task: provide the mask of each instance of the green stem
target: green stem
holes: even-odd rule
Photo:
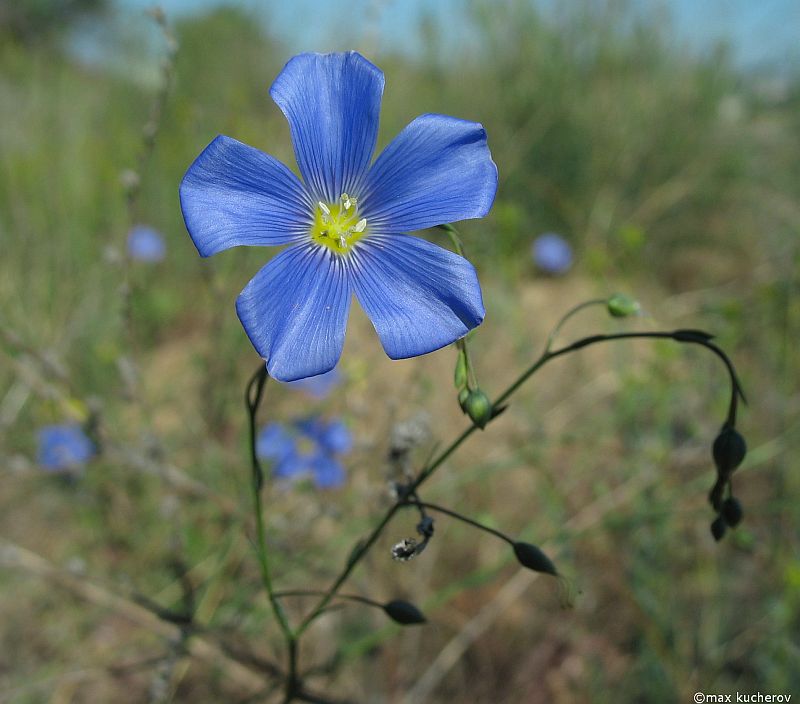
[[[725,353],[713,343],[709,341],[710,337],[695,331],[679,331],[670,332],[632,332],[589,336],[556,350],[546,349],[534,363],[527,369],[506,389],[497,398],[493,403],[493,407],[497,407],[513,395],[528,379],[548,362],[556,358],[597,343],[625,339],[641,338],[646,339],[671,339],[680,343],[698,344],[715,353],[725,364],[730,375],[732,394],[729,412],[729,421],[735,420],[737,397],[744,397],[732,363]],[[416,491],[455,451],[465,440],[477,430],[477,426],[471,425],[434,459],[421,469],[414,481],[406,487],[403,495],[388,510],[362,546],[352,555],[346,567],[303,621],[296,632],[297,636],[303,633],[328,604],[359,562],[377,540],[399,508],[409,503],[407,497],[413,495]]]
[[[292,597],[323,596],[325,592],[318,590],[287,590],[274,593],[277,598]],[[360,595],[354,594],[336,594],[335,598],[358,602],[383,609],[384,604]]]
[[[257,453],[256,437],[257,433],[257,412],[261,402],[268,377],[266,366],[262,364],[247,385],[246,396],[249,418],[249,435],[251,455],[252,477],[251,483],[256,521],[256,549],[262,581],[275,617],[283,633],[289,652],[289,668],[287,676],[287,702],[291,700],[298,687],[296,653],[297,645],[296,636],[291,627],[273,588],[270,570],[264,518],[262,494],[264,475]]]
[[[426,502],[410,500],[405,502],[405,505],[418,507],[439,512],[461,521],[481,530],[489,533],[503,540],[513,546],[516,542],[500,531],[472,519],[459,513],[438,505]]]
[[[549,353],[557,335],[569,319],[579,312],[589,307],[596,305],[607,305],[608,299],[594,299],[580,303],[568,311],[563,316],[552,330],[547,339],[543,354]]]

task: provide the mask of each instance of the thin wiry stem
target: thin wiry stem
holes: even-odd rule
[[[276,598],[297,597],[323,596],[325,592],[318,590],[286,590],[275,593]],[[383,609],[384,604],[369,598],[355,594],[336,594],[336,598],[346,600],[358,602]]]
[[[589,307],[597,305],[607,305],[607,299],[593,299],[583,302],[575,306],[565,313],[552,330],[547,339],[544,350],[544,354],[547,354],[551,349],[556,337],[566,323],[577,313]]]
[[[670,339],[679,343],[696,344],[710,350],[724,362],[730,377],[731,387],[731,399],[727,422],[734,423],[738,398],[745,398],[733,365],[725,353],[711,341],[711,336],[700,331],[688,330],[677,330],[670,332],[632,332],[587,336],[556,350],[547,349],[508,387],[491,404],[496,408],[506,401],[534,374],[546,364],[554,359],[597,343],[626,339]],[[443,464],[478,427],[474,424],[467,428],[444,449],[440,454],[423,466],[415,478],[398,499],[387,511],[368,537],[354,551],[343,570],[301,623],[296,632],[298,638],[324,610],[357,565],[378,539],[399,508],[407,504],[407,498],[414,495],[417,489]]]
[[[253,496],[256,521],[256,548],[262,581],[275,617],[280,627],[287,645],[288,653],[288,671],[286,679],[286,702],[290,702],[294,697],[299,686],[297,675],[297,640],[279,600],[276,596],[272,584],[266,540],[263,510],[262,491],[264,480],[264,473],[258,457],[256,440],[257,432],[257,412],[261,402],[268,377],[266,366],[262,363],[247,385],[245,398],[248,409],[252,475],[251,487]]]
[[[505,534],[498,530],[474,520],[457,512],[439,505],[415,500],[407,500],[403,505],[428,509],[439,512],[466,523],[474,527],[491,534],[503,540],[513,546],[515,541]]]

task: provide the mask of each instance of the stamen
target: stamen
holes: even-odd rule
[[[347,193],[342,193],[335,203],[317,201],[316,224],[312,227],[311,234],[312,238],[319,243],[329,247],[338,254],[344,254],[359,240],[367,233],[367,218],[359,218],[357,203],[357,198],[351,196]]]

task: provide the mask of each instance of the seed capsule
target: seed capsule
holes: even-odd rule
[[[388,616],[397,623],[404,625],[413,625],[425,623],[427,619],[421,611],[411,603],[400,600],[394,600],[384,605],[383,609]]]
[[[715,440],[713,445],[712,452],[713,458],[717,469],[721,476],[726,476],[735,470],[742,462],[746,454],[747,447],[744,439],[733,426],[726,423]]]
[[[725,522],[721,516],[718,516],[711,524],[711,532],[714,539],[718,542],[722,539],[725,534],[726,530],[726,526]]]
[[[475,389],[469,393],[464,404],[466,412],[474,423],[480,428],[483,429],[492,417],[492,406],[490,401],[484,392],[479,389]]]
[[[741,521],[743,517],[743,510],[739,501],[733,497],[729,497],[722,503],[721,510],[721,515],[725,523],[732,528],[736,527]]]
[[[517,559],[523,566],[534,571],[549,574],[555,576],[559,576],[554,564],[541,549],[534,545],[522,542],[515,542],[513,545],[514,552]]]

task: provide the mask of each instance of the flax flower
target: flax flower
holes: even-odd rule
[[[387,354],[395,360],[432,352],[460,338],[483,321],[484,308],[476,271],[464,258],[407,233],[441,224],[484,216],[493,204],[498,176],[487,146],[485,131],[480,124],[431,113],[412,120],[372,163],[384,80],[382,72],[358,53],[301,54],[290,60],[272,85],[270,94],[288,120],[301,180],[275,158],[226,136],[217,136],[192,164],[180,185],[181,206],[186,226],[200,254],[205,257],[238,245],[289,245],[256,274],[237,299],[236,310],[246,332],[274,378],[286,381],[317,375],[332,369],[340,357],[351,300],[354,294],[371,320]]]

